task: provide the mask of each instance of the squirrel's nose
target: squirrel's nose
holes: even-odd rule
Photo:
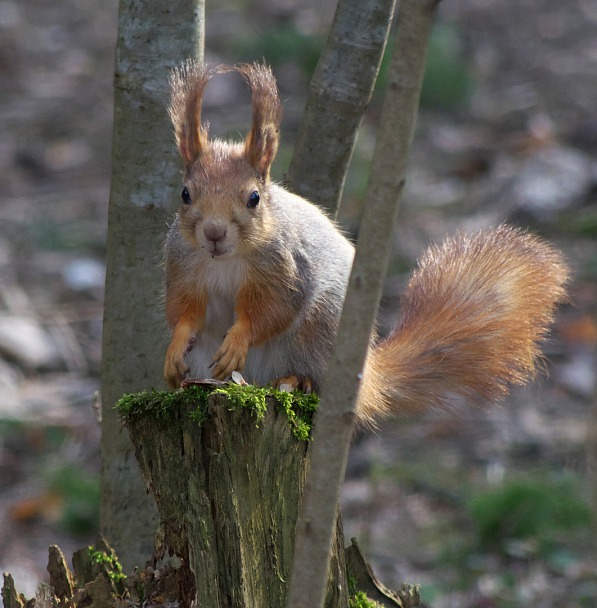
[[[203,231],[206,239],[215,243],[221,242],[226,239],[227,231],[226,226],[214,221],[209,221],[204,224]]]

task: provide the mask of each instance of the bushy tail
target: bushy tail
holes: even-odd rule
[[[472,235],[459,234],[440,245],[431,247],[423,256],[402,297],[402,320],[390,336],[370,351],[366,364],[358,412],[360,421],[371,425],[384,415],[427,410],[433,408],[449,409],[504,397],[510,384],[522,384],[534,375],[536,359],[542,355],[538,344],[548,331],[557,305],[564,299],[567,268],[559,252],[535,237],[504,225]]]

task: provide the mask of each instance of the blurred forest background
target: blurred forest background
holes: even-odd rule
[[[431,45],[420,116],[383,304],[380,328],[387,330],[397,316],[399,293],[418,254],[428,243],[456,230],[509,221],[544,235],[564,249],[573,271],[571,296],[546,347],[547,361],[538,382],[491,410],[387,422],[379,431],[355,437],[342,498],[346,537],[356,536],[383,583],[394,588],[404,581],[423,584],[423,598],[434,608],[587,607],[597,605],[597,559],[594,523],[596,439],[595,372],[597,269],[597,6],[594,0],[533,0],[443,0]],[[106,225],[111,163],[112,81],[118,8],[116,0],[0,1],[0,569],[13,573],[18,588],[31,598],[37,583],[44,579],[48,544],[59,544],[67,555],[94,540],[98,527],[99,433],[93,393],[98,390]],[[265,58],[274,66],[284,102],[283,143],[274,174],[281,180],[289,160],[309,82],[336,5],[330,0],[224,0],[207,4],[207,60],[233,62]],[[384,89],[384,70],[363,124],[348,179],[339,220],[351,232],[358,224]],[[249,127],[250,101],[243,84],[230,76],[212,80],[203,111],[213,134],[235,137]]]

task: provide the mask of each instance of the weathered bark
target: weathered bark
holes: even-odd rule
[[[342,194],[347,170],[363,115],[370,100],[381,62],[394,11],[395,0],[369,0],[365,3],[352,0],[339,0],[327,42],[312,80],[304,114],[293,155],[286,178],[289,187],[298,194],[326,208],[331,215],[335,216]]]
[[[132,452],[130,441],[113,406],[121,394],[160,385],[165,337],[165,325],[162,309],[161,249],[168,222],[173,214],[172,206],[173,194],[178,188],[179,163],[166,110],[169,69],[190,56],[201,58],[203,50],[203,0],[174,0],[168,3],[136,0],[121,0],[115,78],[115,109],[113,143],[113,171],[110,197],[102,355],[102,429],[101,528],[107,539],[113,544],[127,569],[143,564],[151,552],[153,532],[157,523],[157,513],[151,497],[147,497]]]
[[[144,478],[156,501],[161,518],[160,543],[156,550],[158,558],[170,550],[183,560],[179,578],[183,604],[189,606],[194,599],[200,608],[255,608],[277,608],[285,605],[293,554],[296,523],[304,484],[307,442],[298,440],[292,435],[286,414],[276,412],[271,402],[264,417],[257,425],[254,412],[249,409],[232,410],[223,395],[210,396],[207,419],[201,426],[188,414],[197,406],[187,405],[176,408],[167,423],[160,423],[150,414],[128,417],[126,422]],[[329,575],[325,605],[331,608],[346,607],[348,601],[342,531],[338,523]]]
[[[398,592],[387,588],[375,575],[369,565],[365,560],[356,540],[352,538],[350,546],[346,548],[345,554],[347,569],[356,588],[366,594],[367,598],[381,606],[389,607],[412,608],[420,606],[420,585],[403,584]]]
[[[25,608],[27,601],[25,597],[16,590],[13,577],[8,573],[4,573],[3,576],[2,597],[4,608]]]
[[[437,0],[400,0],[397,37],[384,106],[377,148],[374,157],[367,198],[344,308],[321,396],[310,457],[310,473],[305,490],[305,497],[297,529],[296,550],[288,604],[289,608],[314,608],[322,605],[325,582],[321,573],[325,573],[335,522],[336,512],[335,508],[345,470],[362,370],[381,294],[405,173],[409,149],[413,136],[426,58],[426,50],[432,26]]]

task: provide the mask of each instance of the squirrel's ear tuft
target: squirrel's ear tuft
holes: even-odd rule
[[[174,127],[176,143],[186,168],[187,168],[204,152],[208,145],[207,125],[201,125],[201,113],[202,101],[206,85],[211,77],[224,69],[214,65],[206,65],[190,58],[180,67],[173,70],[170,76],[170,100],[168,111]]]
[[[245,143],[245,152],[250,163],[257,172],[265,179],[269,179],[269,171],[278,150],[280,124],[282,116],[282,107],[275,78],[271,70],[266,64],[243,64],[236,67],[245,79],[252,93],[252,126]]]

